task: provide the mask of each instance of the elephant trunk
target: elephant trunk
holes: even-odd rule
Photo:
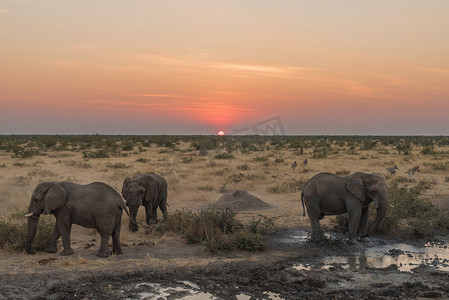
[[[386,199],[385,201],[381,203],[383,204],[378,206],[375,219],[373,223],[371,225],[369,229],[369,233],[373,233],[382,223],[386,216],[388,207],[388,202]]]
[[[136,220],[138,209],[138,207],[129,207],[130,215],[129,225],[129,229],[132,231],[136,231],[138,230],[138,226]],[[136,222],[133,222],[134,221]]]
[[[33,214],[33,215],[28,217],[28,221],[27,236],[26,240],[25,249],[29,254],[33,254],[36,252],[32,250],[31,245],[33,241],[37,230],[39,218],[39,215]]]

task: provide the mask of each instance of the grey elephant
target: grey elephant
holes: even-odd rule
[[[157,222],[157,208],[159,207],[165,217],[167,213],[167,181],[160,175],[153,173],[136,175],[133,177],[128,177],[124,180],[122,188],[122,196],[126,201],[126,205],[129,207],[132,220],[136,220],[138,210],[141,205],[145,207],[146,217],[146,222],[148,225],[152,221]],[[138,226],[130,220],[129,225],[129,229],[132,231],[138,231]]]
[[[305,215],[304,204],[305,203],[312,230],[312,239],[318,239],[322,237],[322,232],[319,222],[325,215],[349,214],[349,237],[352,241],[358,232],[362,238],[366,236],[380,226],[386,215],[388,206],[387,186],[384,179],[380,175],[357,172],[349,176],[342,177],[329,173],[320,173],[311,178],[305,185],[301,193],[301,199],[303,207],[303,215]],[[372,201],[377,210],[376,217],[373,223],[367,231],[367,227],[369,212],[369,205]]]
[[[100,257],[107,257],[111,254],[108,249],[108,245],[109,237],[112,236],[113,248],[113,253],[118,254],[122,254],[122,250],[120,244],[120,235],[121,223],[123,208],[128,213],[124,202],[119,193],[107,184],[100,182],[96,182],[85,185],[80,185],[68,182],[44,182],[37,185],[32,195],[28,210],[28,214],[24,215],[28,218],[28,229],[25,248],[28,253],[32,254],[36,253],[30,248],[36,232],[40,214],[53,214],[56,218],[55,228],[51,234],[49,245],[45,250],[52,253],[57,252],[56,242],[61,235],[64,248],[60,254],[64,256],[73,254],[75,250],[71,249],[70,235],[72,224],[76,224],[88,228],[96,228],[101,236],[101,243],[100,248],[97,254]]]

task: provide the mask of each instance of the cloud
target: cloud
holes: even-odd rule
[[[155,63],[170,65],[183,66],[189,67],[222,70],[228,70],[241,73],[265,76],[289,76],[300,70],[310,70],[316,68],[300,68],[295,66],[269,65],[256,65],[232,63],[224,63],[204,52],[196,52],[185,55],[179,56],[155,55],[134,55],[130,56],[131,59],[147,61]]]

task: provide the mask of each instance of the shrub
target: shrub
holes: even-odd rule
[[[244,232],[240,231],[242,232],[238,232],[232,237],[233,242],[233,246],[237,249],[248,250],[248,251],[265,250],[267,246],[267,237],[261,234],[248,232]]]
[[[150,161],[150,159],[144,158],[141,157],[141,158],[136,159],[136,162],[146,163]]]
[[[414,233],[420,235],[431,235],[439,228],[444,227],[445,229],[449,229],[447,220],[449,217],[448,213],[440,210],[429,201],[420,197],[421,194],[432,186],[435,182],[421,181],[412,187],[400,186],[396,182],[389,186],[389,202],[394,206],[389,208],[387,215],[380,229],[387,232],[391,227],[395,226],[403,219]]]
[[[183,157],[182,156],[181,161],[186,164],[188,163],[191,163],[193,160],[193,158],[191,157]]]
[[[313,153],[313,158],[317,158],[318,159],[322,158],[326,158],[329,152],[330,148],[331,147],[323,146],[325,147],[320,147],[314,148]]]
[[[83,158],[109,158],[110,156],[110,154],[104,149],[99,149],[95,151],[83,151]]]
[[[39,151],[34,149],[28,149],[18,148],[14,150],[13,158],[30,158],[34,156],[35,155],[39,155]]]
[[[224,153],[220,153],[215,155],[215,157],[214,155],[215,159],[231,159],[235,158],[232,154],[225,152]]]
[[[409,155],[411,151],[412,147],[410,141],[406,140],[407,141],[401,141],[397,143],[396,148],[399,154],[403,153],[405,155]]]
[[[5,250],[16,251],[21,251],[25,249],[25,244],[27,233],[27,218],[23,216],[28,212],[25,210],[19,210],[7,218],[0,219],[0,248]],[[41,215],[40,218],[37,231],[33,243],[33,247],[37,250],[42,250],[48,246],[50,235],[54,228],[55,224],[55,218],[52,216]]]
[[[238,170],[250,170],[251,166],[247,163],[240,165],[236,167]]]
[[[274,218],[270,218],[259,216],[259,220],[254,220],[251,226],[244,226],[241,222],[236,219],[236,213],[231,211],[202,210],[201,212],[183,211],[176,210],[173,214],[169,215],[161,222],[151,226],[157,232],[164,232],[168,231],[180,233],[185,239],[187,243],[202,243],[209,252],[215,252],[219,250],[225,250],[238,249],[254,251],[255,250],[264,250],[267,245],[267,240],[265,234],[271,231],[274,227]]]
[[[267,157],[256,157],[252,159],[255,161],[258,162],[266,162],[270,159]]]

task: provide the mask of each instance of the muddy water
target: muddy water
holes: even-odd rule
[[[200,287],[195,284],[188,281],[179,281],[177,286],[165,286],[165,287],[158,283],[153,283],[143,282],[135,285],[135,289],[137,292],[137,297],[128,297],[127,300],[139,300],[162,299],[176,299],[199,300],[208,300],[219,299],[213,295],[209,293],[201,292]],[[280,296],[274,293],[266,292],[266,299],[277,300],[283,300]],[[251,295],[241,294],[236,296],[237,300],[247,300],[251,299]]]
[[[353,270],[371,268],[385,268],[391,265],[396,265],[399,271],[412,272],[413,268],[424,265],[443,271],[449,271],[449,242],[431,242],[420,245],[413,245],[402,243],[380,245],[376,239],[367,239],[358,243],[360,244],[355,246],[356,250],[350,254],[341,256],[326,256],[318,258],[311,263],[299,263],[294,267],[299,270],[328,269],[339,267]],[[297,242],[302,243],[306,241],[308,237],[306,232],[300,232],[285,240],[287,242]],[[327,238],[335,238],[328,234]]]
[[[413,269],[424,265],[434,269],[449,272],[449,242],[432,242],[419,244],[395,243],[388,244],[383,239],[368,238],[359,242],[348,244],[347,255],[325,255],[316,257],[304,262],[299,262],[291,266],[298,270],[337,270],[346,269],[350,270],[377,269],[387,268],[393,265],[400,271],[414,273]],[[189,299],[194,300],[223,299],[212,294],[204,292],[198,285],[188,281],[179,281],[173,284],[165,285],[158,283],[142,282],[131,287],[135,296],[126,298],[131,300],[156,299]],[[276,239],[276,243],[289,245],[304,244],[308,242],[308,234],[304,231],[295,231]],[[280,295],[267,291],[263,293],[265,299],[283,299]],[[243,293],[234,296],[239,300],[246,300],[251,299],[251,295]],[[345,236],[330,234],[326,238],[340,241],[344,240]],[[339,288],[346,286],[344,282],[339,282]],[[333,253],[328,248],[325,253]],[[447,238],[442,238],[441,241],[447,241]],[[352,287],[353,282],[347,284]]]

